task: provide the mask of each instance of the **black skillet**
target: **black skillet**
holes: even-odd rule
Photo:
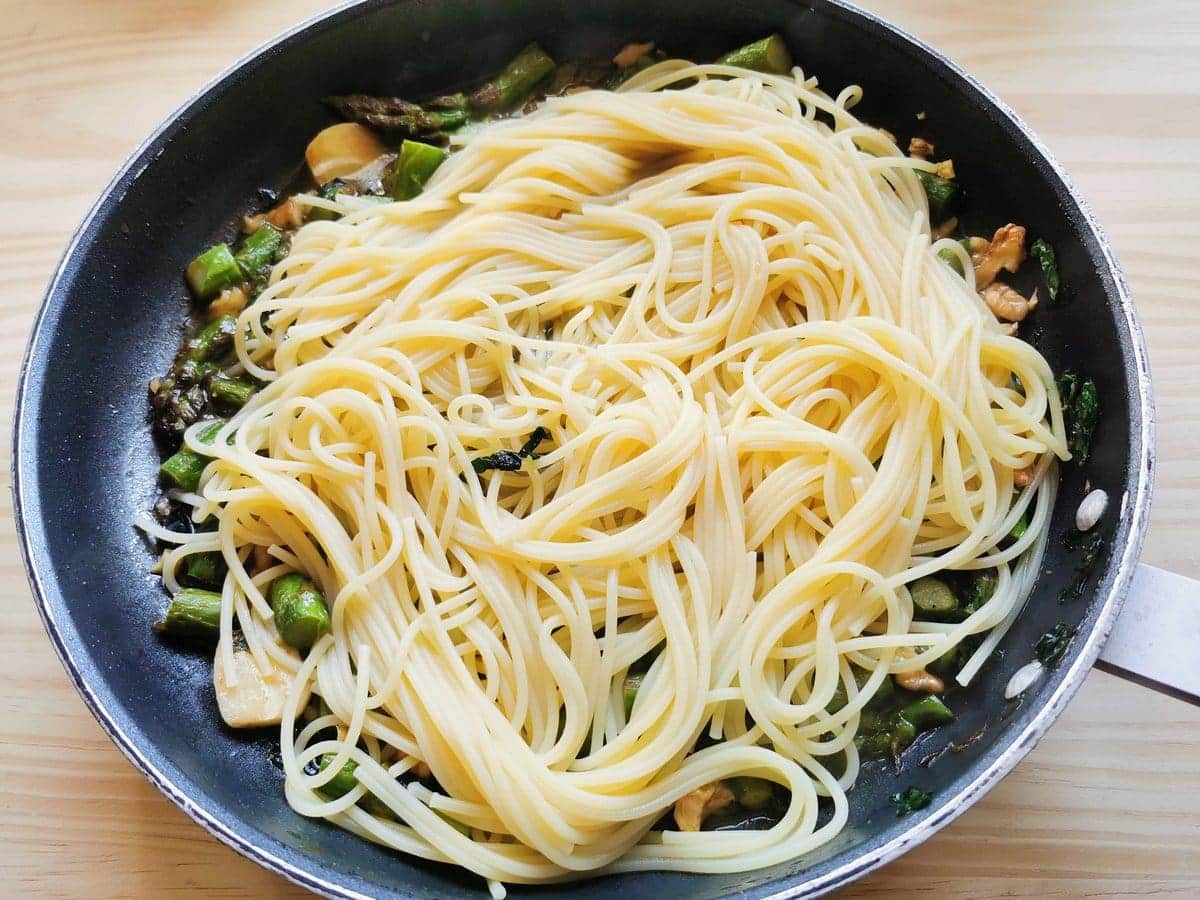
[[[778,0],[402,1],[370,0],[336,9],[290,32],[238,64],[170,118],[130,159],[91,211],[68,248],[39,315],[22,375],[14,445],[16,509],[30,578],[51,639],[82,696],[118,746],[164,793],[222,841],[306,887],[335,896],[479,897],[483,884],[457,868],[412,860],[291,812],[282,797],[282,774],[270,761],[271,736],[246,738],[220,727],[206,659],[163,646],[150,631],[165,602],[148,547],[129,524],[154,498],[156,457],[147,429],[145,386],[172,358],[189,305],[180,272],[198,249],[231,235],[237,214],[253,205],[258,187],[283,185],[295,170],[308,138],[332,119],[318,98],[351,91],[423,96],[496,72],[524,42],[537,38],[560,60],[605,57],[631,39],[654,40],[674,54],[703,60],[777,29],[787,38],[796,60],[832,94],[851,82],[866,89],[858,115],[906,139],[919,132],[953,160],[970,197],[967,231],[979,234],[1012,220],[1056,246],[1069,299],[1037,311],[1023,331],[1058,370],[1072,367],[1097,379],[1104,413],[1086,471],[1067,466],[1044,569],[1027,608],[977,681],[953,700],[959,718],[908,752],[903,774],[872,764],[852,791],[849,826],[821,850],[772,869],[732,875],[641,874],[593,878],[548,889],[513,888],[512,893],[598,898],[628,891],[654,897],[807,896],[846,883],[920,842],[965,810],[1024,756],[1063,708],[1096,658],[1132,575],[1147,520],[1152,458],[1152,414],[1146,356],[1128,292],[1106,239],[1058,165],[1004,105],[944,57],[868,14],[835,2]],[[1086,479],[1105,487],[1115,502],[1099,527],[1106,541],[1081,598],[1060,606],[1058,595],[1072,580],[1078,560],[1057,538],[1069,528]],[[1002,696],[1011,674],[1030,659],[1033,642],[1062,618],[1079,632],[1059,666],[1018,702]],[[899,819],[886,798],[910,783],[934,793],[930,807]],[[918,758],[985,726],[982,739],[924,769]]]

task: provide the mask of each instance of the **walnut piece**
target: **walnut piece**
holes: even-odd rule
[[[956,175],[952,159],[947,159],[936,163],[935,175],[945,179],[952,180],[956,178]]]
[[[908,152],[910,156],[925,158],[931,157],[935,151],[935,146],[923,138],[919,137],[912,137],[908,147]]]
[[[923,669],[897,673],[893,676],[897,685],[907,690],[918,692],[939,693],[944,690],[944,683],[942,679]]]
[[[293,230],[299,228],[304,222],[304,212],[294,196],[286,199],[267,213],[253,216],[244,216],[242,222],[242,231],[247,234],[254,233],[264,222],[282,230]]]
[[[706,817],[731,805],[735,799],[731,790],[721,781],[715,781],[703,785],[680,798],[675,802],[674,817],[677,825],[682,832],[698,832]]]
[[[241,287],[232,287],[224,290],[209,304],[208,313],[211,320],[227,315],[236,316],[246,307],[248,300],[246,293]]]
[[[626,69],[636,64],[638,60],[653,50],[655,46],[653,42],[631,43],[622,48],[613,58],[612,62],[619,69]]]
[[[1037,304],[1038,300],[1036,289],[1032,296],[1027,299],[1010,287],[1000,282],[996,282],[989,285],[981,291],[981,296],[988,307],[999,320],[1010,322],[1021,322]]]
[[[1014,484],[1019,487],[1025,487],[1032,483],[1037,467],[1037,463],[1035,462],[1021,469],[1014,470],[1013,475]]]
[[[1026,231],[1025,227],[1009,223],[999,228],[995,233],[989,245],[976,265],[976,288],[981,291],[993,283],[1001,269],[1015,273],[1026,257],[1025,245]],[[974,262],[975,245],[973,237],[971,249]]]

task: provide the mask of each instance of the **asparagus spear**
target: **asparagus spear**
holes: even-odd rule
[[[954,215],[957,211],[961,198],[961,191],[956,183],[929,172],[921,170],[914,170],[924,189],[927,196],[931,223],[940,223]]]
[[[227,315],[218,318],[210,323],[186,343],[185,362],[202,363],[211,361],[225,354],[232,346],[236,328],[236,318]]]
[[[953,720],[954,716],[951,710],[935,695],[930,694],[907,705],[900,711],[900,715],[903,719],[912,724],[918,733],[922,732],[949,722]]]
[[[182,490],[193,491],[198,487],[201,475],[209,459],[185,446],[160,465],[160,472],[164,477]],[[211,443],[218,431],[225,423],[220,419],[202,434],[200,439],[202,443]]]
[[[944,261],[960,276],[964,276],[964,271],[962,263],[958,256],[954,252],[948,248],[944,248],[938,252],[938,256]]]
[[[227,244],[222,243],[214,246],[198,256],[188,265],[185,275],[189,286],[199,300],[210,300],[222,290],[239,283],[243,280],[243,275]]]
[[[910,593],[914,607],[919,613],[942,615],[954,612],[958,606],[958,600],[948,585],[936,578],[928,576],[919,579],[909,586]]]
[[[358,764],[352,760],[348,760],[329,782],[319,788],[318,792],[328,799],[337,799],[352,791],[359,783],[356,774]],[[391,809],[368,790],[358,801],[365,812],[384,818],[395,818]],[[323,754],[318,765],[321,772],[326,770],[334,757],[332,753]]]
[[[783,38],[778,34],[774,34],[729,52],[718,58],[718,63],[774,74],[787,74],[792,69],[792,59]]]
[[[330,629],[330,615],[323,595],[311,581],[299,573],[290,573],[273,580],[269,593],[277,629],[284,642],[300,650],[307,650],[323,634]]]
[[[399,155],[389,166],[384,178],[384,185],[393,199],[400,201],[412,199],[421,193],[426,183],[447,156],[442,149],[431,145],[407,139],[403,141]]]
[[[531,92],[534,86],[554,70],[556,63],[537,43],[530,43],[517,55],[500,74],[467,96],[468,107],[475,112],[490,112],[509,108],[515,105]]]
[[[637,673],[631,673],[626,676],[623,688],[623,702],[626,718],[630,717],[638,693],[641,687],[644,677],[644,673],[639,672]]]
[[[191,588],[180,591],[174,595],[161,627],[163,632],[174,637],[203,640],[216,642],[219,636],[221,605],[221,595],[212,591]]]
[[[251,280],[262,276],[274,262],[277,253],[282,244],[283,236],[281,232],[268,223],[264,223],[255,231],[244,239],[234,258],[244,277]]]
[[[188,556],[185,565],[185,576],[192,581],[212,587],[220,585],[226,573],[227,569],[222,555],[216,551],[193,554]]]
[[[255,384],[245,379],[236,378],[221,374],[216,374],[209,381],[209,391],[212,396],[234,407],[244,406],[258,389]]]
[[[525,98],[539,82],[555,69],[555,61],[533,42],[523,49],[502,72],[470,94],[458,93],[434,99],[423,105],[395,97],[379,97],[359,94],[329,97],[326,102],[345,118],[383,131],[397,133],[410,137],[436,137],[467,124],[473,114],[485,114],[510,108]]]
[[[469,120],[466,108],[440,110],[426,109],[417,104],[395,97],[377,97],[359,94],[329,97],[326,102],[347,120],[360,123],[385,132],[394,132],[410,136],[433,136],[459,128]]]

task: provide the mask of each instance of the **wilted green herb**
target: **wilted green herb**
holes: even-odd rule
[[[503,471],[516,471],[520,469],[523,463],[523,457],[513,451],[502,450],[489,455],[474,459],[471,464],[476,473],[482,473],[493,469]]]
[[[893,795],[889,798],[889,802],[897,808],[897,817],[901,817],[911,812],[917,811],[928,806],[933,798],[933,794],[911,785],[903,791]]]
[[[539,445],[549,437],[549,430],[539,425],[519,451],[501,450],[489,455],[474,459],[471,464],[475,472],[482,473],[490,470],[511,471],[521,470],[525,458],[537,459],[538,455],[534,452]]]
[[[1081,465],[1086,463],[1090,453],[1091,445],[1100,411],[1097,386],[1091,378],[1081,380],[1075,372],[1067,370],[1058,377],[1058,387],[1063,408],[1068,438],[1068,446],[1076,462]]]
[[[1041,268],[1049,299],[1054,302],[1057,298],[1060,290],[1060,280],[1055,251],[1045,240],[1039,238],[1030,246],[1029,255],[1037,260]]]
[[[1104,544],[1104,540],[1097,531],[1082,532],[1073,528],[1064,537],[1064,546],[1071,551],[1080,551],[1080,558],[1073,583],[1060,593],[1059,602],[1077,599],[1082,593],[1085,582]]]
[[[1034,646],[1034,655],[1043,665],[1049,668],[1057,664],[1063,656],[1076,632],[1076,628],[1067,626],[1065,622],[1059,621],[1053,629],[1039,637]]]
[[[535,452],[540,443],[549,438],[549,430],[542,426],[537,426],[528,440],[523,445],[518,454],[523,458],[528,458],[537,459],[538,455]]]

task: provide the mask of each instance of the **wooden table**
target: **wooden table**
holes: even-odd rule
[[[1199,577],[1200,409],[1195,400],[1200,313],[1200,5],[1190,0],[1007,0],[998,4],[976,0],[874,0],[867,4],[956,58],[1011,103],[1053,148],[1109,230],[1132,283],[1149,343],[1157,390],[1159,426],[1158,484],[1146,561]],[[0,0],[0,159],[6,167],[0,221],[0,440],[8,441],[17,367],[41,293],[69,235],[120,162],[165,115],[232,61],[272,35],[328,5],[320,0]],[[982,802],[924,846],[846,892],[854,896],[928,894],[943,898],[1139,894],[1200,896],[1200,710],[1094,672],[1070,708],[1026,761]],[[7,486],[0,495],[0,589],[7,603],[0,681],[0,896],[165,896],[193,890],[205,896],[298,896],[300,891],[217,843],[151,787],[108,741],[68,682],[43,633],[20,565]]]

